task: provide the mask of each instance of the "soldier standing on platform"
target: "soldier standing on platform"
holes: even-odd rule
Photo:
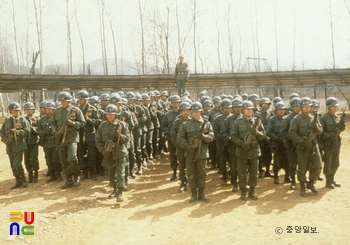
[[[188,65],[185,61],[184,63],[184,56],[182,55],[180,55],[178,59],[179,59],[179,61],[176,65],[175,72],[175,82],[178,89],[178,95],[180,96],[184,95],[183,94],[186,90],[186,84],[188,80],[189,76],[189,70]]]

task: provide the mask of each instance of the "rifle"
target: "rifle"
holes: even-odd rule
[[[103,151],[108,152],[108,155],[104,157],[102,162],[101,165],[102,166],[106,169],[108,168],[108,159],[111,153],[112,154],[113,154],[113,150],[119,145],[120,137],[117,137],[113,136],[105,142],[103,149]],[[117,129],[121,132],[122,127],[121,126],[119,123],[115,123],[117,124],[114,124],[114,130]],[[113,164],[112,168],[114,166]]]
[[[67,128],[68,128],[67,124],[72,112],[74,111],[76,111],[72,108],[70,112],[67,113],[67,116],[64,122],[58,127],[56,137],[56,141],[55,143],[56,147],[59,147],[63,145],[65,141],[67,132]]]
[[[306,141],[312,143],[312,147],[308,148],[305,149],[305,154],[306,156],[310,156],[309,159],[311,160],[316,153],[316,149],[315,144],[316,144],[317,136],[316,132],[313,130],[309,130],[306,137]],[[316,112],[316,115],[315,115],[312,123],[316,123],[317,121],[318,114]]]
[[[38,144],[41,146],[44,146],[47,141],[48,141],[50,137],[52,132],[51,133],[52,128],[51,130],[51,125],[48,123],[47,122],[45,130],[43,132],[40,136],[40,139]]]
[[[337,138],[341,139],[340,134],[342,129],[343,130],[345,127],[345,122],[346,118],[345,109],[344,109],[341,117],[339,123],[338,122],[334,133],[334,134],[337,140],[339,139]],[[336,143],[338,142],[334,141],[332,144],[331,148],[331,152],[334,153],[336,150]]]
[[[245,144],[247,144],[251,145],[252,143],[256,143],[257,141],[256,137],[249,132],[248,131],[243,140]],[[252,127],[252,128],[256,128],[257,127],[260,120],[260,118],[261,117],[257,116]],[[245,150],[242,148],[245,152],[245,157],[243,158],[247,158],[249,153],[249,150]]]
[[[188,154],[187,158],[191,160],[190,162],[192,162],[196,161],[199,156],[200,153],[202,140],[197,137],[202,134],[205,128],[207,122],[208,122],[207,120],[203,118],[204,120],[202,124],[201,125],[200,129],[196,135],[191,139],[190,144],[192,147],[188,150],[189,154]],[[194,153],[197,148],[198,148],[198,151],[195,158],[194,157]]]
[[[14,116],[10,116],[11,120],[11,128],[9,129],[8,130],[7,136],[5,144],[10,147],[13,141],[15,144],[15,150],[17,147],[17,142],[16,125],[16,118]],[[10,153],[15,154],[15,152],[14,150],[10,150],[13,151]],[[8,153],[9,155],[9,152]]]

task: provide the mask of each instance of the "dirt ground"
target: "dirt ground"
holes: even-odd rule
[[[24,189],[9,190],[14,183],[4,145],[0,144],[0,244],[224,244],[336,244],[349,244],[350,234],[350,189],[349,185],[350,167],[350,126],[344,133],[341,151],[341,164],[336,179],[343,187],[331,190],[324,187],[325,181],[319,181],[315,184],[320,193],[316,196],[309,191],[306,198],[301,198],[298,191],[289,191],[289,184],[274,185],[271,178],[259,179],[256,190],[259,200],[240,201],[238,193],[231,192],[231,185],[220,186],[221,180],[216,170],[208,170],[206,194],[210,199],[209,203],[198,202],[189,204],[190,190],[183,193],[177,193],[179,181],[170,182],[171,171],[167,154],[161,161],[155,161],[146,168],[143,175],[129,181],[129,191],[124,193],[125,202],[117,204],[115,199],[106,199],[111,191],[106,176],[99,177],[97,181],[89,180],[84,181],[79,188],[59,189],[63,182],[46,183],[43,173],[47,171],[42,150],[40,152],[40,175],[39,182]],[[10,224],[9,217],[11,211],[35,211],[34,236],[9,236],[9,228]],[[296,233],[295,226],[304,226],[316,228],[316,233]],[[293,226],[293,233],[287,233],[287,226]],[[282,171],[280,180],[284,177]],[[24,220],[19,223],[24,226]]]

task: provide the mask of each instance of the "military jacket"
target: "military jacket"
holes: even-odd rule
[[[31,128],[30,133],[27,140],[28,145],[33,145],[37,144],[39,140],[39,136],[37,130],[38,132],[38,122],[40,118],[37,116],[32,115],[31,117],[25,116],[25,119],[29,122],[30,128]]]
[[[177,136],[177,141],[181,148],[185,149],[185,157],[188,156],[188,149],[193,143],[204,121],[204,120],[201,116],[200,119],[196,120],[192,118],[184,122],[181,126]],[[208,148],[209,144],[213,141],[214,137],[214,133],[210,122],[206,121],[205,127],[203,131],[204,137],[198,146],[195,150],[194,155],[199,157],[196,159],[206,159],[209,157]]]
[[[165,114],[162,120],[161,125],[161,131],[165,133],[164,134],[169,136],[168,140],[171,140],[170,135],[171,128],[176,118],[179,114],[181,112],[177,111],[177,112],[172,109],[173,110],[171,110]]]
[[[10,118],[6,118],[1,128],[1,138],[2,142],[6,143],[8,147],[11,147],[13,153],[14,152],[22,151],[26,150],[27,145],[26,143],[26,139],[29,135],[30,131],[30,126],[28,122],[24,117],[20,116],[16,117],[12,116],[8,117]],[[6,142],[10,132],[8,131],[11,129],[15,129],[16,131],[17,142],[13,141],[10,143]]]
[[[275,116],[271,117],[269,121],[268,122],[266,130],[266,134],[271,140],[271,146],[272,152],[276,152],[278,150],[282,149],[283,145],[281,133],[281,128],[283,120],[285,117],[286,116],[282,116],[282,117],[276,114]]]
[[[209,121],[212,122],[213,122],[213,121],[215,117],[216,116],[221,113],[221,112],[220,108],[217,108],[213,107],[209,112]]]
[[[126,123],[116,119],[113,123],[112,123],[107,120],[102,122],[98,128],[96,134],[95,138],[95,142],[96,146],[100,153],[101,151],[102,153],[104,146],[105,142],[110,139],[114,141],[114,143],[117,143],[117,140],[112,135],[112,131],[119,128],[117,128],[117,125],[121,125],[121,132],[120,136],[119,143],[114,149],[113,154],[113,160],[116,160],[128,156],[128,152],[127,145],[130,139],[130,133],[128,129],[128,127]]]
[[[87,103],[85,107],[86,108],[79,107],[79,108],[82,112],[84,118],[88,118],[90,119],[86,119],[86,123],[85,126],[79,129],[80,138],[80,142],[82,142],[90,140],[94,140],[96,129],[100,123],[98,116],[98,112],[96,108],[91,105]]]
[[[217,144],[217,149],[221,149],[225,143],[223,135],[221,133],[221,129],[223,125],[225,120],[228,117],[223,113],[221,113],[216,116],[212,123],[214,134]],[[228,116],[229,116],[232,114],[230,113]]]
[[[182,80],[188,80],[189,74],[189,68],[187,63],[185,62],[180,62],[176,64],[175,73],[175,81]]]
[[[330,136],[329,137],[329,133],[335,133],[336,130],[340,121],[340,116],[336,114],[333,115],[332,113],[328,112],[325,114],[320,118],[320,122],[322,126],[323,130],[322,134],[321,135],[323,142],[324,145],[332,145],[332,141],[329,140]],[[342,131],[346,128],[343,128],[339,130]],[[338,140],[339,141],[340,141],[339,137]]]
[[[51,126],[51,117],[47,116],[49,115],[45,115],[41,117],[38,123],[38,135],[39,133],[40,137],[44,137],[44,135],[42,135],[47,128],[47,127],[51,128],[48,132],[49,137],[47,141],[45,142],[44,147],[46,147],[50,148],[55,147],[55,138],[54,133]]]
[[[221,137],[222,137],[224,141],[228,141],[229,143],[228,147],[228,151],[234,154],[235,154],[236,145],[235,145],[231,139],[233,131],[234,125],[235,120],[243,115],[240,114],[240,115],[231,114],[227,117],[226,117],[224,121],[220,130]]]

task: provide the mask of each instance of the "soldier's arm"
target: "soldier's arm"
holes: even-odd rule
[[[39,135],[43,133],[44,131],[42,124],[42,120],[44,119],[40,118],[39,118],[37,123],[38,127],[37,128],[37,132]]]
[[[229,131],[228,127],[227,123],[228,125],[229,120],[225,119],[226,120],[222,121],[220,129],[220,134],[222,138],[222,139],[226,141],[230,139]]]
[[[188,80],[189,76],[189,68],[187,62],[186,64],[186,82]]]
[[[93,108],[92,113],[92,115],[86,119],[86,123],[91,126],[96,127],[98,126],[100,122],[99,122],[97,110],[96,108]]]
[[[326,129],[326,114],[322,116],[319,121],[320,121],[320,125],[321,124],[323,129]],[[322,139],[324,140],[328,140],[330,137],[329,133],[324,130],[323,131],[321,135]]]
[[[126,123],[122,123],[122,126],[119,142],[122,144],[128,143],[130,139],[130,133],[127,127]]]
[[[288,140],[292,140],[291,139],[289,136],[288,129],[289,125],[288,116],[282,120],[281,128],[280,129],[280,133],[282,137]]]
[[[207,126],[208,125],[206,130],[204,134],[203,133],[203,138],[202,140],[206,143],[211,143],[214,139],[214,132],[212,126],[210,122],[207,122]]]
[[[85,126],[86,122],[86,121],[81,110],[78,108],[76,108],[76,120],[74,122],[74,126],[76,129],[83,128]]]
[[[180,127],[179,131],[177,135],[177,141],[181,148],[185,149],[188,148],[190,144],[189,143],[186,138],[186,132],[185,128],[186,122],[184,122]]]
[[[262,140],[266,138],[266,132],[264,127],[261,121],[259,121],[258,131],[260,132],[260,133],[256,135],[257,140],[261,141]]]
[[[28,137],[31,131],[31,128],[29,122],[25,119],[24,118],[23,123],[22,130],[19,131],[18,135],[24,137]]]
[[[102,129],[101,125],[104,125],[102,124],[97,128],[95,136],[95,144],[96,148],[100,151],[98,152],[102,152],[103,148],[102,135]]]
[[[177,79],[177,66],[176,64],[175,69],[174,80],[176,83]]]
[[[293,142],[300,144],[303,144],[305,140],[301,137],[299,136],[297,132],[298,130],[299,125],[298,120],[295,119],[297,118],[293,118],[290,123],[289,134],[289,135]]]
[[[6,141],[6,139],[5,126],[4,126],[7,119],[6,119],[4,123],[3,123],[0,131],[1,141],[4,142]]]
[[[166,113],[162,119],[161,126],[161,132],[167,133],[168,129],[168,120],[167,122],[168,113]]]
[[[243,142],[244,141],[239,138],[239,125],[237,121],[237,119],[233,125],[232,129],[230,129],[231,139],[234,144],[238,146],[241,146]]]
[[[176,145],[177,132],[178,128],[179,120],[175,120],[171,128],[171,132],[170,134],[171,138],[171,142],[175,143]]]
[[[270,137],[272,140],[276,140],[278,136],[278,135],[275,134],[273,130],[274,120],[275,120],[273,116],[269,121],[268,119],[268,122],[266,130],[266,135]]]
[[[58,127],[57,124],[57,122],[55,118],[56,110],[55,110],[52,116],[49,121],[49,123],[51,126],[53,131],[56,131]]]

